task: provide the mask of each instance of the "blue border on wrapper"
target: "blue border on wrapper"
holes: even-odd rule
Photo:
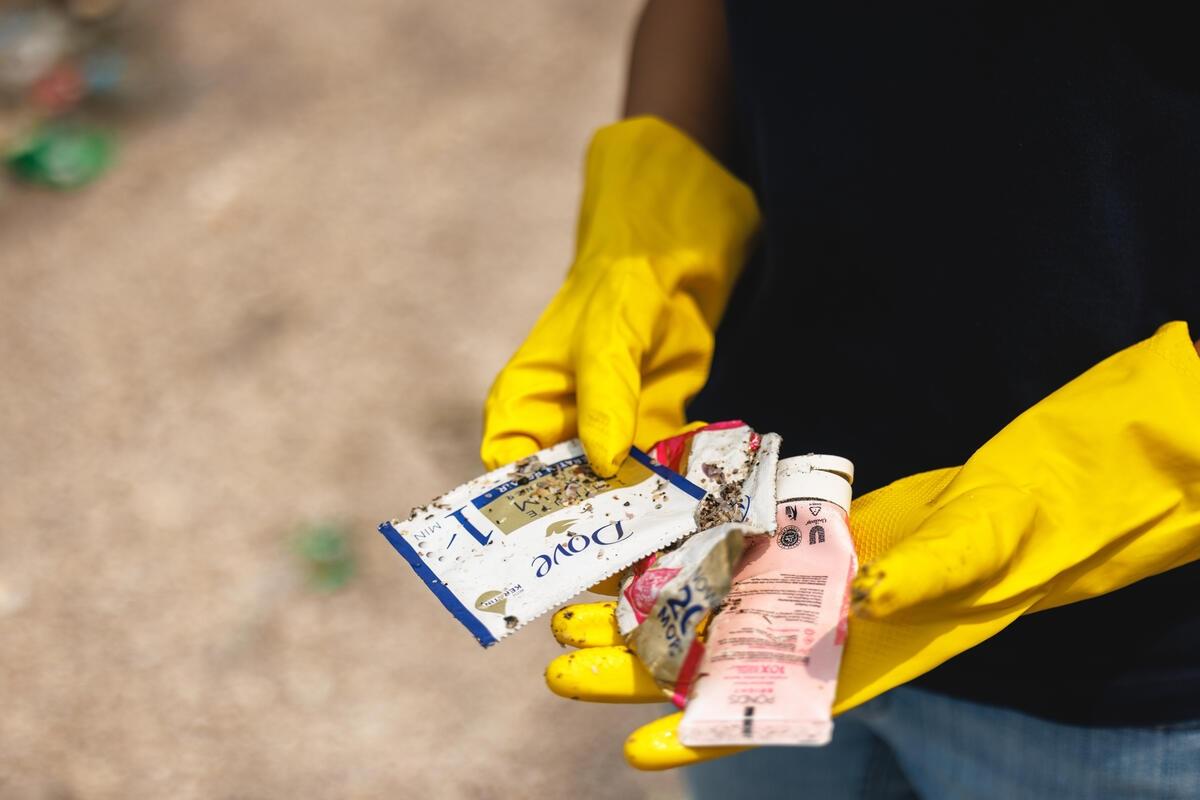
[[[441,581],[425,563],[419,554],[395,529],[389,521],[379,525],[379,530],[399,553],[403,556],[417,575],[433,592],[446,609],[469,630],[482,646],[489,647],[498,641],[483,624],[479,619],[475,617]]]
[[[705,490],[669,468],[652,461],[646,453],[637,448],[631,448],[630,455],[639,463],[648,468],[696,500],[702,500],[706,494]]]
[[[401,556],[405,559],[416,574],[434,594],[451,615],[465,626],[482,646],[487,647],[496,644],[498,640],[476,616],[470,611],[438,577],[414,548],[389,522],[379,524],[378,529]],[[630,455],[636,461],[697,501],[702,500],[706,494],[705,490],[669,468],[655,462],[644,452],[637,448],[631,448]]]

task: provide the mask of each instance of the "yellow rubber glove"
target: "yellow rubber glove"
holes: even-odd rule
[[[1171,323],[1147,340],[1110,357],[1027,411],[981,448],[964,467],[914,475],[860,498],[851,509],[851,529],[863,568],[855,584],[856,601],[833,710],[843,712],[917,676],[994,635],[1022,614],[1094,597],[1200,558],[1200,361],[1183,323]],[[581,699],[660,703],[664,698],[635,657],[602,631],[598,613],[578,617],[592,632],[573,629],[565,608],[551,623],[560,642],[591,647],[555,660],[546,672],[552,691]],[[644,769],[664,769],[738,751],[733,748],[691,750],[677,742],[678,713],[638,729],[625,744],[629,763]]]
[[[897,522],[897,529],[914,531],[900,542],[858,541],[863,566],[854,585],[856,613],[877,622],[897,621],[929,641],[883,682],[895,685],[962,651],[996,633],[1022,613],[1043,610],[1101,595],[1200,558],[1200,359],[1183,322],[1165,324],[1154,336],[1110,357],[1032,407],[980,448],[932,502]],[[850,704],[876,694],[870,682],[854,681],[846,696]]]
[[[596,472],[611,477],[634,443],[644,446],[684,429],[686,403],[704,385],[710,365],[715,331],[760,219],[752,192],[688,137],[659,119],[643,117],[617,123],[597,131],[588,153],[575,261],[564,283],[523,344],[495,380],[486,403],[481,457],[490,469],[578,435]]]

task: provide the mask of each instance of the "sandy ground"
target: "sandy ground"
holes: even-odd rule
[[[540,670],[559,650],[542,624],[485,653],[444,611],[375,530],[376,524],[475,474],[481,403],[489,382],[555,288],[570,255],[582,152],[590,130],[615,114],[634,3],[445,3],[426,1],[189,0],[172,20],[173,102],[126,128],[120,162],[106,178],[79,193],[8,192],[0,201],[0,798],[668,798],[680,794],[675,776],[637,774],[619,756],[623,737],[655,709],[590,706],[558,699],[545,691]],[[348,524],[360,573],[341,593],[319,593],[303,586],[289,544],[298,526],[320,519]]]

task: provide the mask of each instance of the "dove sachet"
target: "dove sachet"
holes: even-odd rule
[[[570,440],[477,478],[414,510],[407,520],[384,522],[379,529],[448,610],[486,647],[594,584],[697,530],[694,515],[706,493],[704,475],[684,477],[635,448],[614,477],[602,479],[591,470],[579,440]],[[696,445],[703,446],[702,431]]]

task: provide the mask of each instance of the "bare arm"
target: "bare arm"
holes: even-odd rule
[[[718,158],[722,158],[729,144],[731,94],[730,61],[723,3],[719,0],[647,0],[634,35],[624,112],[626,116],[655,115],[686,132]]]

